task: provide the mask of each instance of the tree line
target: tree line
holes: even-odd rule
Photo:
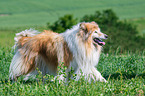
[[[105,53],[110,52],[114,50],[118,49],[119,53],[121,53],[129,51],[134,52],[138,51],[142,51],[145,50],[145,37],[142,37],[138,35],[137,27],[130,23],[124,20],[124,21],[119,20],[119,19],[115,13],[110,9],[106,9],[108,10],[101,11],[97,11],[93,14],[83,16],[79,21],[78,19],[73,17],[74,16],[70,14],[64,15],[65,16],[59,18],[57,21],[52,24],[48,23],[47,24],[48,29],[52,30],[59,33],[63,32],[67,29],[71,28],[71,27],[79,22],[89,22],[93,21],[97,22],[99,26],[101,29],[101,31],[109,36],[109,39],[105,40],[106,44],[104,47],[104,51]]]

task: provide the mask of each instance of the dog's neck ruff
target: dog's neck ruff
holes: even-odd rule
[[[87,53],[89,49],[85,46],[84,42],[79,42],[82,40],[80,40],[81,38],[77,36],[78,31],[79,33],[80,27],[80,23],[78,24],[72,27],[74,28],[70,29],[69,29],[65,32],[61,34],[64,38],[64,39],[67,43],[70,50],[73,54],[73,60],[71,62],[70,67],[73,67],[75,70],[76,66],[80,68],[83,72],[83,73],[87,73],[85,74],[89,73],[84,71],[90,71],[88,70],[92,68],[89,67],[93,67],[96,66],[99,60],[100,53],[101,49],[101,46],[97,46],[97,49],[93,44],[92,42],[92,46],[94,47],[91,47],[91,51],[89,55],[86,55],[89,53]]]

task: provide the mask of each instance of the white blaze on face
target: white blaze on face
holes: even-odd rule
[[[97,28],[99,29],[94,31],[92,36],[93,38],[106,39],[105,37],[105,33],[104,35],[100,30],[100,28]]]
[[[106,35],[100,31],[100,28],[99,28],[95,30],[92,35],[92,38],[94,42],[94,44],[97,44],[103,46],[101,45],[105,45],[105,41],[104,43],[101,39],[107,39],[107,35]]]

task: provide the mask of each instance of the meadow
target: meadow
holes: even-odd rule
[[[37,75],[37,80],[30,80],[26,82],[19,78],[17,82],[12,82],[8,79],[9,77],[9,68],[11,60],[14,54],[12,47],[14,44],[14,39],[15,33],[19,32],[26,29],[33,28],[37,30],[42,31],[43,29],[47,29],[46,24],[48,22],[52,23],[62,16],[66,14],[73,14],[75,18],[79,19],[83,16],[87,14],[91,14],[98,10],[113,9],[114,12],[119,16],[120,20],[126,20],[138,26],[139,35],[143,36],[145,33],[145,11],[144,13],[145,1],[143,0],[108,0],[110,1],[102,0],[86,0],[60,0],[55,0],[55,2],[50,0],[42,0],[44,1],[36,0],[28,0],[30,1],[22,0],[0,0],[0,96],[21,95],[32,95],[61,96],[101,96],[105,95],[110,96],[127,96],[125,95],[134,96],[141,96],[145,95],[145,52],[139,52],[133,53],[129,52],[129,51],[123,54],[119,54],[118,51],[120,49],[110,50],[107,54],[102,53],[97,68],[106,79],[107,79],[108,83],[100,82],[94,82],[90,83],[86,82],[83,78],[78,81],[71,80],[65,85],[62,81],[60,84],[57,80],[51,81],[48,79],[44,83],[41,77],[41,73]],[[48,75],[43,78],[50,78]]]
[[[59,83],[56,79],[55,81],[51,81],[48,79],[44,82],[43,82],[41,77],[41,73],[38,74],[36,80],[30,80],[26,82],[21,79],[23,78],[19,78],[17,82],[13,82],[9,81],[8,76],[9,72],[9,66],[12,58],[14,54],[10,47],[4,48],[0,47],[0,94],[1,96],[18,95],[34,95],[41,96],[39,95],[59,96],[81,96],[86,95],[84,96],[89,96],[108,95],[106,96],[114,95],[125,96],[127,95],[132,96],[134,95],[141,96],[145,95],[145,60],[144,53],[136,54],[129,53],[121,55],[120,56],[117,52],[114,54],[102,54],[98,65],[97,68],[106,79],[107,79],[108,83],[100,82],[94,82],[90,83],[86,82],[83,78],[78,81],[70,80],[67,84],[61,83],[63,82]],[[43,78],[49,78],[51,77],[47,75]]]
[[[19,32],[19,30],[23,30],[21,28],[16,30],[11,30],[1,31],[0,40],[0,95],[2,96],[17,95],[34,95],[41,96],[39,95],[60,96],[72,96],[76,95],[77,96],[81,96],[86,95],[84,96],[89,96],[108,95],[106,96],[115,95],[123,96],[130,95],[128,96],[137,95],[141,96],[145,95],[145,52],[137,52],[135,53],[127,52],[123,54],[118,53],[118,51],[111,51],[107,54],[102,53],[99,63],[97,67],[97,68],[106,79],[107,79],[108,83],[100,82],[94,82],[90,83],[86,82],[83,78],[81,80],[77,81],[72,80],[67,84],[60,83],[56,80],[52,82],[48,79],[45,83],[43,82],[41,77],[41,73],[37,75],[37,79],[35,80],[30,80],[26,82],[21,79],[23,78],[19,78],[17,82],[13,82],[9,81],[9,68],[11,60],[14,54],[12,47],[14,43],[13,39],[15,35],[15,32]],[[44,28],[39,28],[39,27],[35,29],[41,30]],[[50,76],[46,76],[43,78],[50,78]]]
[[[108,95],[106,96],[115,95],[123,96],[130,95],[128,96],[137,95],[141,96],[145,95],[145,52],[139,52],[133,53],[129,52],[129,51],[123,54],[118,53],[119,49],[115,51],[111,51],[107,54],[102,53],[99,63],[97,67],[97,68],[106,79],[107,79],[108,83],[100,82],[94,82],[90,83],[86,82],[83,78],[78,81],[71,80],[68,84],[60,83],[56,80],[54,81],[50,81],[50,79],[48,79],[44,82],[43,82],[41,77],[41,73],[38,74],[36,80],[23,81],[20,77],[17,82],[12,82],[8,79],[9,77],[9,68],[11,60],[14,54],[12,47],[14,43],[13,39],[15,35],[15,32],[19,32],[19,30],[21,30],[25,28],[26,27],[15,30],[6,30],[1,31],[0,40],[0,70],[0,95],[2,96],[17,95],[34,95],[41,96],[39,95],[62,96],[72,96],[76,95],[77,96],[81,96],[86,95],[84,96],[89,96]],[[41,30],[44,28],[36,27],[36,29]],[[51,77],[47,75],[43,78],[49,78]]]
[[[116,0],[108,0],[110,1],[102,0],[61,0],[61,4],[60,5],[60,0],[55,0],[55,2],[50,0],[43,0],[43,2],[39,0],[32,0],[28,1],[22,0],[0,0],[0,28],[5,28],[25,26],[36,25],[43,25],[43,26],[48,22],[52,23],[52,22],[56,21],[59,17],[63,16],[66,14],[72,14],[79,19],[81,17],[87,14],[91,14],[98,10],[113,9],[113,10],[117,15],[121,19],[137,19],[144,18],[145,16],[144,8],[145,4],[145,1],[143,0],[120,0],[122,1]]]

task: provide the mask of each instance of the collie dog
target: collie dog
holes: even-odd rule
[[[106,82],[105,78],[103,78],[100,72],[96,69],[96,65],[98,64],[99,58],[101,51],[102,45],[106,45],[105,44],[101,39],[107,39],[107,35],[102,33],[97,23],[93,22],[83,22],[74,26],[70,29],[66,30],[66,32],[60,34],[50,31],[45,30],[44,32],[40,33],[35,30],[26,30],[16,34],[15,41],[16,41],[15,46],[15,54],[12,60],[9,71],[10,75],[9,76],[10,79],[15,80],[20,76],[25,76],[24,80],[26,80],[35,75],[38,74],[38,68],[42,73],[43,75],[48,74],[56,76],[58,76],[58,66],[62,67],[61,66],[60,62],[61,64],[63,61],[63,65],[66,66],[66,74],[67,74],[71,71],[71,67],[74,71],[73,74],[76,74],[75,80],[79,80],[82,74],[86,80],[92,81],[97,81]],[[68,81],[68,78],[73,78],[72,74],[68,74],[66,78],[63,77],[65,76],[59,75],[59,79],[63,80]]]

